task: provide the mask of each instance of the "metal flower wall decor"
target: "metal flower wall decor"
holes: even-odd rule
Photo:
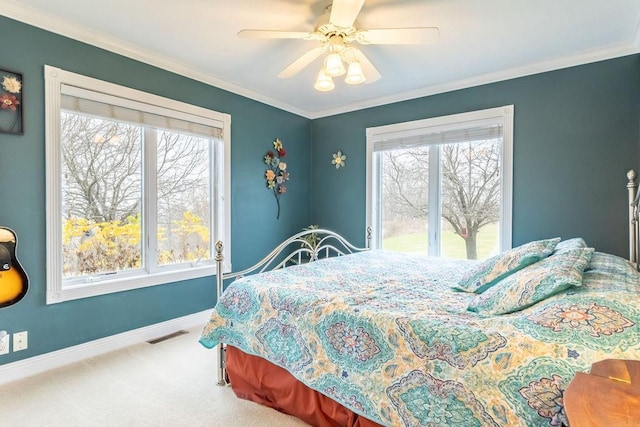
[[[274,150],[269,150],[264,157],[264,161],[268,168],[265,174],[266,184],[268,189],[272,190],[276,200],[277,206],[277,219],[279,219],[280,211],[280,196],[286,193],[287,189],[284,183],[289,180],[289,173],[287,170],[287,164],[283,160],[286,155],[286,151],[283,146],[282,142],[277,138],[273,143]]]
[[[345,167],[346,165],[345,160],[346,162],[347,157],[345,154],[344,155],[340,149],[338,152],[333,154],[333,158],[332,162],[333,166],[334,164],[336,169],[340,169],[340,167]]]
[[[22,93],[23,86],[21,74],[2,69],[0,69],[0,133],[23,134]]]

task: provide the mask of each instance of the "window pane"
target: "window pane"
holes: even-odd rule
[[[484,259],[499,252],[499,227],[501,196],[499,172],[501,145],[501,138],[493,140],[443,145],[441,151],[442,212],[441,225],[441,256],[453,258],[472,259]]]
[[[429,150],[427,146],[417,148],[398,149],[382,152],[382,179],[380,192],[382,220],[382,248],[407,253],[427,253],[428,243],[427,222],[428,212],[428,202]]]
[[[168,131],[158,131],[158,204],[158,265],[166,265],[211,258],[210,243],[211,216],[210,201],[210,173],[212,140]]]
[[[140,127],[110,120],[106,120],[64,111],[61,115],[62,195],[63,262],[63,277],[68,279],[81,276],[110,273],[141,268],[141,213],[142,165],[141,161],[142,135]]]

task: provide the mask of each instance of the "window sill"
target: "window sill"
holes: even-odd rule
[[[54,304],[67,301],[114,293],[181,281],[216,275],[216,265],[208,265],[200,267],[141,275],[131,276],[124,278],[111,279],[68,286],[62,288],[57,290],[49,290],[47,293],[47,304]]]

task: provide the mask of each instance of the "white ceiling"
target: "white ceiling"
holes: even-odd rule
[[[360,48],[383,75],[376,83],[351,86],[337,80],[335,91],[322,93],[312,89],[321,58],[291,79],[278,79],[278,73],[318,42],[299,40],[259,40],[239,39],[236,35],[240,29],[276,29],[294,31],[313,31],[315,21],[331,0],[0,0],[0,14],[83,41],[181,74],[310,118],[314,118],[594,61],[640,52],[640,0],[367,0],[357,19],[361,28],[439,26],[440,38],[436,44],[413,46],[371,45]]]

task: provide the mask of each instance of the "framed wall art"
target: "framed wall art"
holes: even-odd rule
[[[23,134],[23,79],[22,74],[4,69],[0,67],[0,133],[19,134]]]

